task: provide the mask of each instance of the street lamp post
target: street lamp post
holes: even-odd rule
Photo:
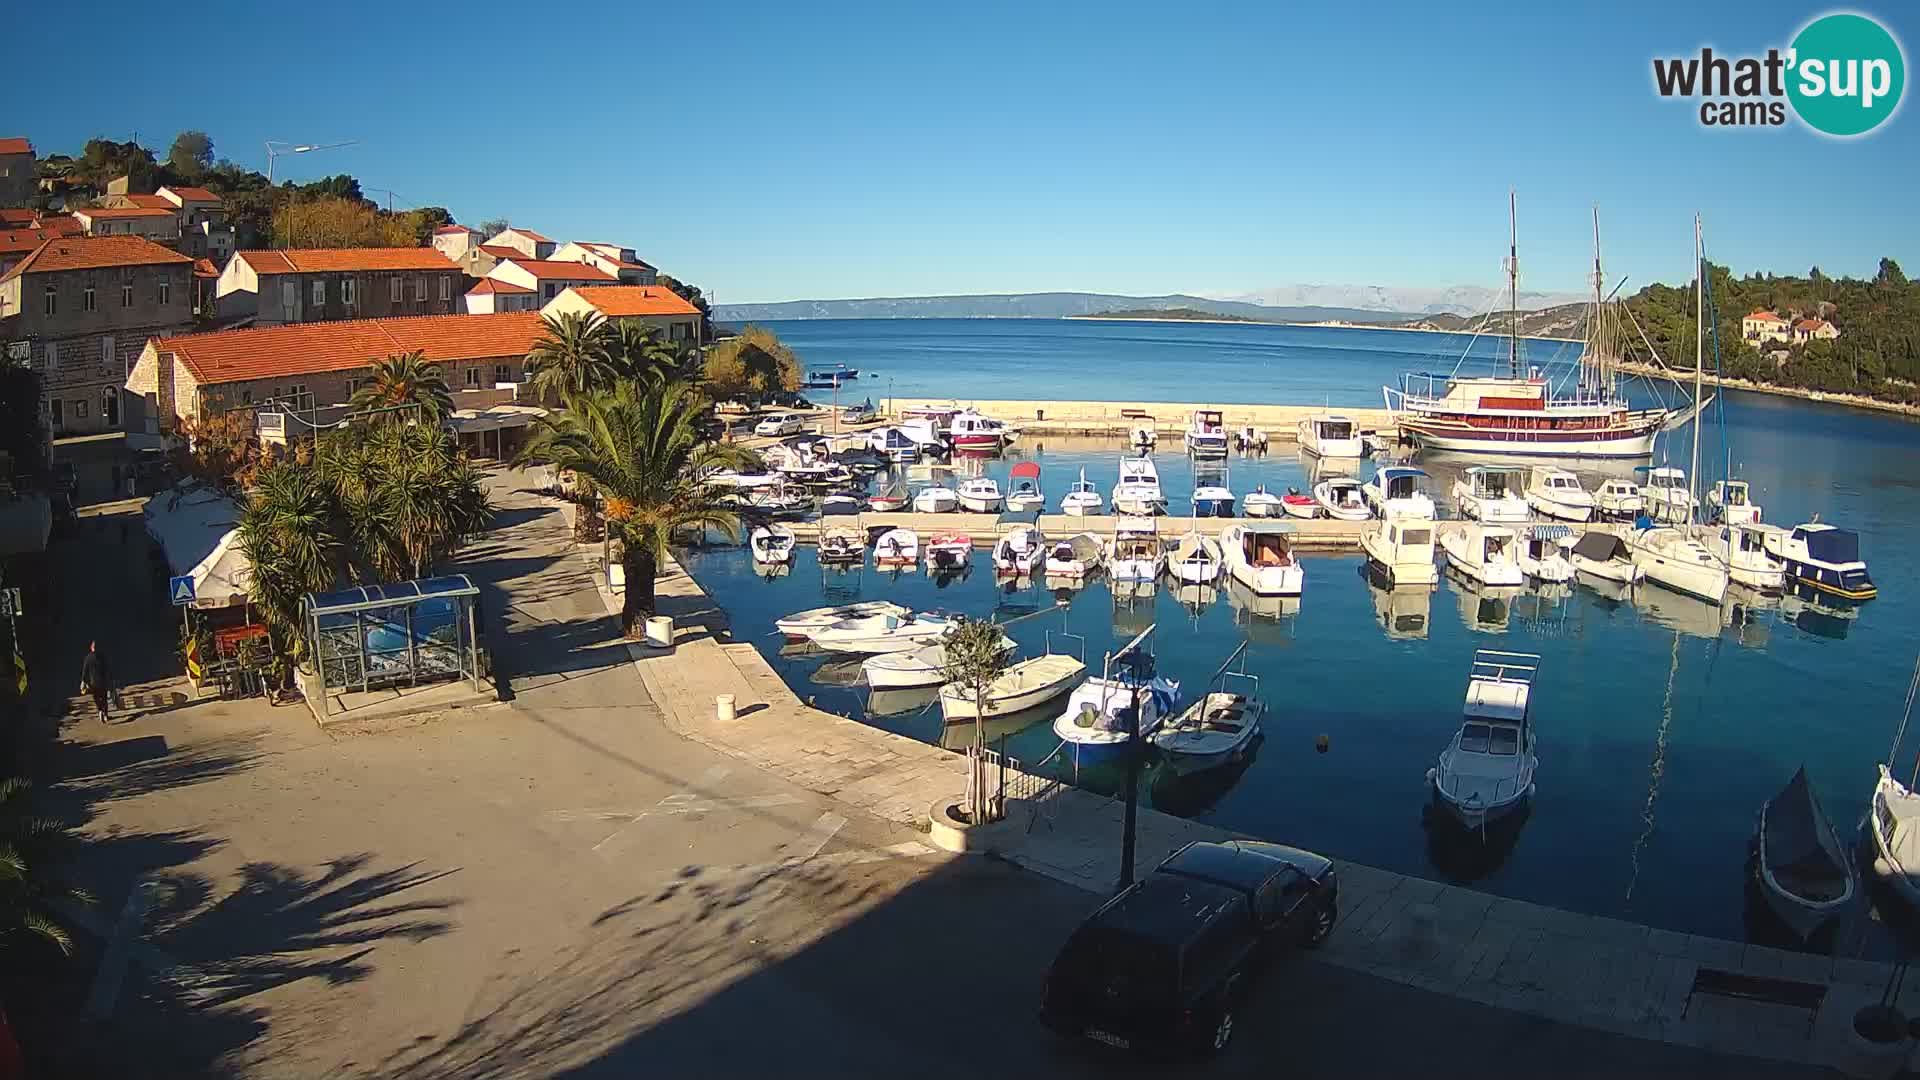
[[[355,145],[359,140],[349,140],[328,144],[293,144],[280,140],[266,140],[265,145],[268,166],[267,177],[269,183],[270,199],[274,181],[275,161],[278,156],[304,154]]]

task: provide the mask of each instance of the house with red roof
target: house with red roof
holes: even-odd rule
[[[1829,321],[1819,318],[1803,318],[1794,322],[1791,329],[1793,343],[1805,344],[1814,340],[1833,340],[1840,336],[1838,329]]]
[[[1784,343],[1790,340],[1789,321],[1770,310],[1761,309],[1755,311],[1742,318],[1742,336],[1746,341],[1757,344],[1772,342]]]
[[[464,225],[448,224],[435,229],[431,238],[431,246],[455,263],[460,263],[484,241],[482,235],[476,230]]]
[[[541,306],[535,289],[492,278],[484,278],[467,291],[463,298],[464,310],[469,314],[489,314],[520,311],[537,311]]]
[[[637,258],[634,249],[614,244],[597,242],[570,242],[559,247],[552,257],[552,261],[573,261],[592,266],[615,276],[622,285],[654,285],[657,280],[657,269]]]
[[[37,188],[36,155],[31,142],[25,138],[11,137],[0,137],[0,207],[24,207],[30,202]]]
[[[218,316],[222,321],[260,326],[323,321],[459,313],[465,288],[463,271],[442,253],[430,247],[405,248],[293,249],[236,252],[224,267],[217,290]]]
[[[84,230],[78,221],[68,215],[48,215],[41,217],[36,215],[23,225],[16,225],[0,222],[0,276],[48,240],[83,234]]]
[[[542,315],[553,315],[564,312],[592,313],[614,322],[636,322],[658,331],[662,340],[674,342],[697,340],[701,317],[699,309],[673,291],[662,286],[589,285],[568,288],[542,309]]]
[[[540,304],[546,304],[570,287],[619,284],[615,275],[583,263],[518,258],[500,260],[487,275],[486,279],[530,289],[536,294]]]
[[[180,222],[175,208],[170,205],[162,207],[124,206],[92,207],[76,210],[73,214],[89,236],[138,236],[166,246],[177,246],[180,239]],[[151,200],[157,196],[139,196]],[[131,198],[123,195],[120,199]]]
[[[558,246],[553,240],[532,230],[509,227],[486,241],[487,246],[516,251],[521,257],[542,260],[551,258]]]

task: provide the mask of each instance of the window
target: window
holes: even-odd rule
[[[390,279],[390,302],[397,305],[403,301],[403,287],[402,280],[397,276]]]
[[[115,359],[115,338],[111,335],[103,335],[101,339],[101,349],[100,356],[102,366],[109,369],[113,366]]]
[[[444,276],[439,279],[439,299],[442,301],[447,301],[451,299],[451,279]]]
[[[241,389],[241,405],[251,405],[253,402],[253,393],[251,389]]]
[[[59,370],[60,364],[58,342],[47,341],[45,348],[46,369],[51,372]]]
[[[55,284],[50,283],[46,286],[44,298],[44,315],[52,316],[57,313],[57,292]]]
[[[354,395],[362,385],[369,380],[357,377],[350,377],[347,382],[347,388],[349,396]]]
[[[422,304],[426,303],[429,297],[429,279],[423,276],[418,279],[418,287],[416,299]]]
[[[354,306],[356,302],[356,280],[349,278],[343,278],[340,283],[340,298],[343,305],[350,307]]]
[[[122,308],[130,308],[133,304],[134,288],[131,276],[123,276],[121,287]]]
[[[85,399],[75,399],[71,402],[73,415],[77,419],[85,418],[88,414],[88,407]]]
[[[469,366],[465,372],[465,383],[467,387],[476,388],[480,387],[480,369],[475,366]]]
[[[313,282],[312,290],[313,304],[317,307],[324,307],[326,303],[326,284],[324,280],[317,280]]]
[[[282,283],[283,307],[290,310],[296,307],[299,302],[298,286],[296,282],[289,280]]]
[[[549,283],[544,286],[544,298],[550,300],[555,298],[557,285]]]
[[[514,382],[514,375],[511,364],[497,364],[494,370],[494,380],[496,384]]]
[[[293,408],[299,410],[312,409],[313,405],[312,397],[307,391],[305,384],[297,383],[289,386],[289,398]]]

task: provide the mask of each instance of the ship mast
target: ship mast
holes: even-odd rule
[[[1602,269],[1597,203],[1593,206],[1594,267],[1592,278],[1594,290],[1593,310],[1589,325],[1588,353],[1592,355],[1592,367],[1588,373],[1595,391],[1611,390],[1613,381],[1612,365],[1604,350],[1607,346],[1607,334],[1603,322],[1605,309],[1602,291],[1604,280]]]
[[[1688,474],[1690,499],[1688,522],[1692,524],[1694,511],[1697,507],[1698,470],[1703,379],[1704,331],[1704,264],[1701,220],[1697,213],[1695,222],[1696,304],[1696,364],[1691,463]]]
[[[1519,358],[1519,326],[1517,308],[1517,225],[1516,221],[1517,203],[1514,189],[1510,188],[1510,250],[1506,267],[1509,280],[1510,304],[1509,372],[1511,378],[1520,378],[1521,370]]]

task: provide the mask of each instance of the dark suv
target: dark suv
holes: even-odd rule
[[[1290,945],[1317,946],[1332,932],[1337,916],[1337,879],[1329,859],[1297,848],[1255,841],[1190,844],[1168,858],[1156,870],[1100,907],[1075,931],[1049,969],[1043,984],[1041,1022],[1062,1035],[1086,1038],[1125,1049],[1220,1051],[1233,1037],[1235,1007],[1257,962],[1273,948]]]

